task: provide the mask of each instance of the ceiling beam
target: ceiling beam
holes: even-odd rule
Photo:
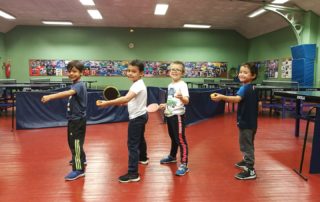
[[[288,7],[270,4],[265,4],[263,8],[269,11],[275,12],[276,13],[283,17],[291,26],[294,32],[298,42],[298,44],[301,44],[302,43],[301,34],[304,28],[303,21],[305,13],[306,12],[301,9],[296,7]]]

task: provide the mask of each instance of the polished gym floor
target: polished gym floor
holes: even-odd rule
[[[149,165],[139,165],[141,182],[123,184],[118,182],[117,178],[121,175],[126,173],[128,157],[126,144],[127,134],[127,123],[117,123],[94,125],[88,125],[85,146],[88,164],[86,168],[86,177],[72,181],[65,182],[64,177],[72,168],[67,164],[71,157],[67,146],[66,127],[55,128],[11,131],[11,117],[2,113],[0,117],[0,201],[6,202],[23,201],[115,201],[150,201],[154,202],[179,201],[205,202],[214,201],[287,201],[320,201],[320,174],[309,174],[310,153],[312,141],[313,124],[309,124],[311,128],[307,144],[303,174],[309,178],[306,182],[294,172],[292,168],[299,168],[305,124],[302,120],[301,133],[299,138],[294,137],[294,119],[263,115],[259,115],[259,126],[255,143],[257,180],[241,181],[235,179],[234,175],[240,171],[233,165],[242,158],[239,149],[236,122],[236,113],[230,113],[226,112],[225,115],[218,116],[187,127],[186,132],[189,145],[189,164],[190,172],[184,176],[180,177],[174,175],[178,164],[166,165],[160,165],[158,161],[169,153],[170,143],[166,127],[158,113],[151,113],[146,128],[146,138],[148,146]]]

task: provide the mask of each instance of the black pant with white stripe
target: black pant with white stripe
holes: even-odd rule
[[[70,150],[72,154],[72,167],[73,171],[77,170],[80,171],[84,171],[84,161],[86,160],[86,156],[83,147],[85,138],[86,128],[86,118],[81,118],[83,119],[73,120],[69,120],[68,123],[68,142]]]

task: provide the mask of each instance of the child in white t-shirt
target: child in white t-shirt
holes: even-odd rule
[[[169,135],[171,139],[171,147],[170,154],[166,157],[159,161],[161,164],[176,163],[176,156],[178,148],[180,148],[180,152],[181,164],[175,174],[179,176],[185,175],[189,171],[188,164],[188,146],[185,134],[185,105],[189,103],[189,96],[188,87],[186,83],[181,79],[185,71],[185,67],[183,63],[179,61],[175,61],[170,66],[170,77],[172,78],[172,82],[168,86],[168,95],[166,103],[160,104],[160,109],[164,109],[164,113],[166,117]]]
[[[146,108],[147,100],[147,90],[145,85],[142,79],[141,79],[144,73],[144,63],[138,60],[134,60],[130,62],[127,71],[127,76],[133,83],[128,92],[125,96],[122,96],[114,100],[104,101],[106,100],[97,100],[96,105],[99,107],[105,107],[115,105],[128,104],[129,119],[128,130],[128,145],[129,158],[128,173],[124,175],[119,177],[119,182],[136,182],[140,180],[140,177],[138,171],[138,163],[144,164],[148,164],[147,151],[146,153],[147,147],[146,142],[144,136],[145,129],[145,125],[148,120],[148,116]]]

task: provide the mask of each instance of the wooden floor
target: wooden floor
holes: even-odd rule
[[[127,128],[127,123],[104,124],[88,126],[85,146],[88,164],[85,177],[71,182],[64,181],[64,177],[72,168],[67,164],[71,157],[67,144],[65,127],[57,128],[11,131],[11,116],[0,116],[0,201],[6,202],[19,201],[126,201],[134,202],[139,201],[190,201],[194,202],[211,201],[300,201],[320,201],[320,174],[312,175],[308,174],[312,135],[308,141],[304,172],[309,180],[305,181],[293,172],[292,168],[299,166],[303,138],[294,138],[294,120],[290,118],[282,119],[277,117],[259,116],[259,127],[255,142],[256,150],[256,170],[258,179],[249,181],[238,181],[233,177],[239,170],[233,165],[242,158],[239,150],[237,129],[235,124],[236,114],[230,113],[207,120],[187,128],[187,137],[189,144],[189,162],[190,172],[181,178],[174,175],[177,165],[160,165],[158,161],[169,153],[169,138],[166,132],[166,125],[162,123],[159,113],[152,113],[146,129],[146,136],[150,161],[149,165],[145,166],[140,165],[141,182],[136,183],[122,184],[117,181],[117,177],[127,172],[127,150],[126,146]],[[304,131],[304,122],[300,130]]]

